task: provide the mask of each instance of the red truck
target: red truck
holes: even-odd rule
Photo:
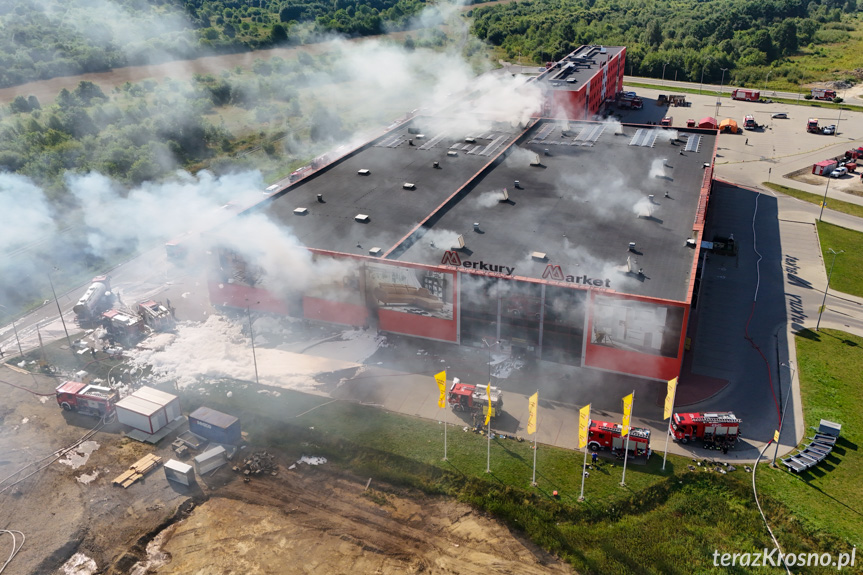
[[[489,398],[486,391],[486,386],[482,385],[479,386],[460,382],[459,378],[453,378],[453,382],[449,390],[448,397],[448,403],[456,411],[465,411],[479,414],[480,413],[484,416],[488,413],[489,403]],[[492,411],[491,416],[494,420],[502,411],[502,397],[501,390],[497,387],[492,386],[490,400]]]
[[[643,102],[641,98],[637,96],[623,95],[619,95],[617,100],[617,104],[618,108],[623,109],[641,109],[643,106]]]
[[[745,130],[755,130],[759,128],[759,126],[755,120],[754,115],[746,115],[744,118],[743,126]]]
[[[819,119],[815,118],[808,119],[806,128],[808,133],[821,133],[821,129],[819,125]]]
[[[760,92],[755,90],[741,89],[736,89],[732,91],[732,99],[753,102],[758,102],[760,99]]]
[[[837,94],[835,90],[820,88],[813,88],[811,91],[811,95],[813,99],[824,100],[832,100],[836,98]]]
[[[667,116],[662,119],[659,126],[666,127],[671,127],[673,124],[673,117],[669,116]]]
[[[733,448],[739,436],[741,420],[736,417],[732,412],[696,412],[692,413],[673,413],[670,432],[675,440],[685,444],[696,439],[701,439],[707,448]]]
[[[591,420],[588,432],[588,446],[591,451],[597,451],[604,449],[622,452],[626,444],[626,437],[622,435],[622,424]],[[636,455],[646,455],[649,447],[650,435],[650,430],[642,428],[630,427],[629,450]]]
[[[75,411],[87,415],[93,415],[101,417],[114,412],[114,404],[120,399],[118,394],[114,389],[72,381],[67,381],[56,388],[55,393],[58,404],[66,411]]]

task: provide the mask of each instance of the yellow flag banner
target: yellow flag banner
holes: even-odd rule
[[[630,394],[623,398],[623,414],[622,431],[621,436],[624,437],[629,433],[631,422],[631,418],[633,398],[634,394]]]
[[[493,410],[492,404],[491,393],[490,381],[487,386],[487,398],[486,413],[486,417],[484,425],[488,426],[489,425]]]
[[[586,444],[587,446],[587,432],[590,427],[590,405],[589,403],[578,411],[578,448],[582,450]]]
[[[678,383],[678,378],[676,377],[668,381],[667,391],[667,395],[665,400],[664,413],[663,419],[668,419],[672,414],[676,387]]]
[[[440,408],[446,407],[446,373],[447,372],[443,371],[433,376],[439,388],[439,392],[440,392],[438,404]]]
[[[527,427],[527,433],[532,434],[536,432],[537,424],[537,414],[538,394],[538,390],[536,393],[529,397],[529,415]]]
[[[777,443],[779,442],[780,433],[779,430],[775,430],[774,437],[774,442]]]

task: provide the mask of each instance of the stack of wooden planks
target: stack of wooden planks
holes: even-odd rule
[[[128,470],[114,479],[113,484],[127,488],[160,464],[163,458],[153,454],[148,454],[130,466]]]

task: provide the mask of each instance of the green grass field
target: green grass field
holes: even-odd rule
[[[828,274],[832,265],[833,271],[831,278],[830,289],[857,296],[863,297],[863,252],[860,248],[863,244],[863,233],[824,222],[817,222],[817,228],[826,270]],[[834,255],[828,252],[831,248],[835,252],[845,251],[835,257],[835,267],[833,263]]]
[[[814,194],[775,183],[766,182],[762,182],[762,185],[780,193],[802,200],[815,205],[819,205],[823,199],[823,194]],[[858,217],[863,217],[863,206],[856,204],[828,198],[828,209]]]
[[[784,471],[775,471],[764,466],[764,471],[759,467],[757,482],[761,489],[784,506],[787,514],[806,532],[819,533],[835,537],[837,542],[843,541],[863,547],[863,504],[861,500],[860,478],[863,471],[863,417],[860,412],[863,399],[860,374],[863,369],[863,338],[835,330],[824,329],[816,333],[805,329],[796,337],[797,353],[806,428],[805,436],[812,436],[812,428],[823,418],[842,424],[842,432],[836,448],[826,461],[809,472],[797,475]]]

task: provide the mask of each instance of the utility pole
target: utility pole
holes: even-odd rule
[[[819,310],[819,315],[818,320],[816,326],[816,332],[819,331],[820,326],[821,316],[825,307],[826,303],[826,299],[829,288],[830,283],[837,255],[844,253],[844,249],[837,252],[831,248],[827,251],[833,255],[833,257],[830,270],[828,276],[828,280],[827,285],[825,289],[822,304]]]
[[[52,292],[64,330],[69,348],[74,354],[74,349],[72,346],[70,338],[57,297],[51,276],[50,272],[45,272],[48,277]]]

